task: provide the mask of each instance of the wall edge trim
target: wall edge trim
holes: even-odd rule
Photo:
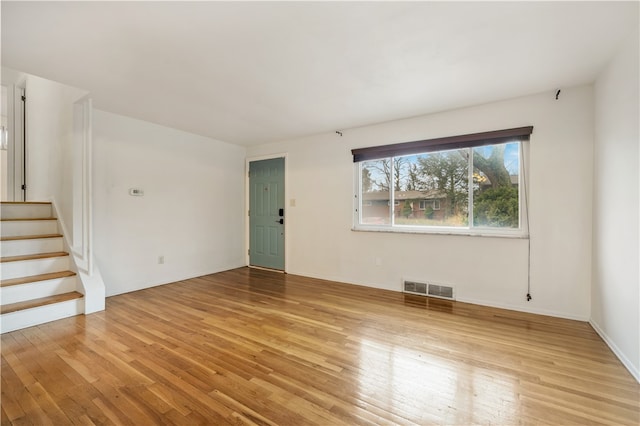
[[[601,338],[623,365],[635,379],[640,384],[640,369],[634,366],[633,364],[619,348],[614,342],[591,317],[588,322],[594,330]]]

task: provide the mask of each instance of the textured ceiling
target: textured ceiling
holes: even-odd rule
[[[2,65],[90,91],[96,108],[169,126],[232,143],[250,145],[370,124],[592,82],[638,22],[638,2],[198,2],[2,2]]]

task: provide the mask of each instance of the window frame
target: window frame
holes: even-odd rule
[[[394,207],[392,201],[396,202],[393,185],[390,185],[388,204],[390,208],[389,224],[362,224],[362,211],[359,200],[362,199],[362,170],[364,162],[379,159],[390,159],[390,172],[392,177],[395,169],[394,158],[413,154],[418,155],[423,153],[404,154],[359,161],[354,161],[354,174],[355,178],[354,199],[353,231],[424,234],[480,236],[512,238],[528,238],[528,201],[526,195],[528,190],[525,186],[527,181],[526,170],[528,169],[525,162],[528,157],[526,153],[529,148],[528,139],[499,140],[494,143],[464,147],[469,150],[468,162],[469,166],[469,192],[468,209],[469,225],[461,227],[447,226],[430,226],[400,225],[395,223]],[[472,187],[474,167],[473,163],[474,147],[479,146],[493,146],[507,143],[518,143],[519,168],[518,173],[518,218],[519,224],[518,228],[508,228],[473,226],[473,191]],[[444,148],[440,150],[429,149],[428,153],[447,151],[451,151],[451,148]],[[435,201],[439,204],[441,200],[432,200],[434,210],[440,210],[435,208]]]

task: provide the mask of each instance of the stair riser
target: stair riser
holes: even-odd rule
[[[56,220],[47,220],[39,221],[3,221],[1,224],[1,236],[8,237],[29,235],[54,234],[58,232]]]
[[[61,237],[56,238],[35,239],[27,240],[22,240],[4,241],[0,242],[0,252],[2,257],[16,256],[43,253],[63,251],[63,242]]]
[[[68,277],[30,283],[5,287],[0,288],[0,299],[4,305],[50,296],[76,291],[77,283],[76,276]]]
[[[80,298],[59,303],[52,304],[1,315],[0,320],[0,332],[4,333],[49,322],[68,317],[79,315],[84,313],[84,298]]]
[[[69,269],[69,256],[63,256],[61,257],[18,261],[14,262],[4,262],[0,264],[0,274],[3,279],[9,279],[42,274],[65,271]]]
[[[4,219],[25,218],[35,218],[52,217],[52,209],[51,204],[7,204],[3,203],[0,207],[0,217]]]

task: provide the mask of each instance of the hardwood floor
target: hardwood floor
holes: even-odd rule
[[[318,425],[393,424],[619,424],[638,425],[640,420],[640,387],[587,323],[424,298],[284,274],[243,268],[109,298],[104,312],[67,319],[2,335],[1,424],[72,424],[201,424]]]

